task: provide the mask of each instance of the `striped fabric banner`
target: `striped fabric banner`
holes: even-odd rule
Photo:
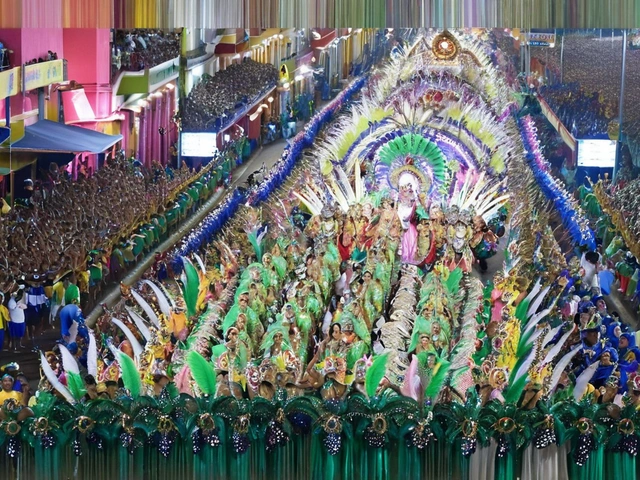
[[[0,28],[49,28],[53,27],[90,28],[220,28],[240,27],[244,28],[371,27],[423,27],[446,28],[469,27],[548,28],[633,28],[640,25],[640,2],[635,0],[474,0],[0,0]]]
[[[60,26],[67,28],[110,28],[113,24],[114,5],[113,0],[52,0],[50,3],[61,5],[58,9],[49,12],[49,15],[52,19],[58,17]],[[35,0],[24,0],[24,3],[33,3],[38,4],[36,8],[42,8],[49,5],[49,1]],[[25,16],[22,21],[29,22],[33,19],[29,16]],[[40,24],[33,27],[41,28]]]
[[[558,132],[565,143],[571,150],[575,152],[577,148],[577,144],[576,140],[566,127],[549,106],[545,100],[541,96],[537,96],[542,112],[557,132]]]

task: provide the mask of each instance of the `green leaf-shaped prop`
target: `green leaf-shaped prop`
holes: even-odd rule
[[[365,378],[365,389],[370,399],[375,396],[376,391],[386,372],[386,366],[388,358],[388,354],[384,354],[376,357],[371,366],[367,370]]]
[[[133,398],[139,397],[142,389],[141,379],[137,368],[133,360],[125,352],[120,352],[118,360],[121,370],[121,377],[125,387]]]
[[[214,395],[216,391],[216,376],[213,364],[205,359],[202,355],[195,351],[191,351],[187,357],[187,363],[191,371],[191,375],[196,382],[201,392],[206,395]]]

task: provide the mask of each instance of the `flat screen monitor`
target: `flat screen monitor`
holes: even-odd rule
[[[213,157],[217,150],[216,137],[216,133],[196,133],[184,132],[181,137],[181,151],[183,156],[192,157]]]
[[[617,142],[612,140],[599,140],[584,139],[578,141],[578,147],[577,166],[589,168],[613,168],[615,165]]]

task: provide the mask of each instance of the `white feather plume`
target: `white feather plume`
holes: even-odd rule
[[[574,398],[576,401],[580,401],[586,392],[590,381],[595,374],[599,366],[600,361],[596,361],[588,367],[577,377],[575,387],[573,393]]]
[[[530,367],[534,360],[536,356],[536,348],[532,349],[527,358],[520,367],[516,373],[514,378],[514,382],[518,380],[522,375],[527,375]]]
[[[73,355],[69,351],[65,345],[59,345],[60,352],[61,354],[63,367],[66,372],[73,373],[79,375],[80,373],[79,367],[77,362]]]
[[[544,365],[545,365],[553,361],[553,360],[560,352],[568,339],[572,334],[574,330],[569,329],[561,338],[557,344],[552,348],[550,349],[542,363]]]
[[[550,330],[547,334],[543,340],[542,345],[543,349],[550,341],[552,341],[560,330],[562,329],[562,325],[560,325],[555,328]]]
[[[159,320],[157,316],[151,307],[141,295],[135,291],[136,290],[131,289],[131,293],[138,304],[144,311],[148,317],[153,323],[157,328],[160,328],[160,324]]]
[[[73,321],[69,329],[69,343],[75,343],[77,338],[78,332],[78,322],[74,321]]]
[[[308,208],[312,215],[320,215],[322,208],[321,206],[316,204],[310,199],[297,192],[293,192],[294,195]]]
[[[121,329],[129,341],[133,349],[136,362],[140,357],[143,352],[143,348],[137,339],[128,327],[122,322],[116,318],[112,318],[112,322]]]
[[[534,297],[538,294],[542,286],[542,279],[538,278],[534,286],[527,296],[524,300],[525,301],[531,302]]]
[[[553,393],[560,379],[562,374],[566,369],[573,358],[578,352],[581,349],[577,347],[571,351],[563,356],[553,369],[553,373],[549,385],[548,393]]]
[[[201,271],[204,276],[206,276],[206,268],[204,262],[200,256],[196,253],[193,254],[196,260],[200,267]]]
[[[364,188],[361,176],[360,162],[356,162],[355,169],[355,176],[354,180],[355,186],[355,191],[356,201],[360,201],[364,195]]]
[[[536,327],[542,319],[543,319],[553,310],[554,306],[554,305],[532,316],[527,323],[525,329],[525,333]]]
[[[146,324],[143,318],[130,308],[129,307],[125,307],[130,317],[136,326],[138,330],[147,342],[151,338],[151,334],[149,329]]]
[[[334,170],[338,184],[342,191],[349,204],[353,204],[356,200],[356,196],[351,185],[348,177],[344,171],[341,166],[335,166]]]
[[[327,184],[327,187],[332,196],[336,201],[344,213],[348,212],[349,207],[349,203],[348,199],[341,190],[340,186],[334,178],[329,179],[330,184]]]
[[[155,295],[161,312],[167,317],[168,319],[171,313],[171,308],[168,300],[161,289],[153,282],[144,278],[143,282],[150,287],[153,291]]]
[[[41,367],[45,376],[52,387],[62,395],[68,402],[72,404],[76,403],[76,401],[69,391],[59,380],[51,368],[43,352],[40,352],[41,360]]]
[[[551,287],[550,285],[546,287],[536,296],[534,301],[530,305],[529,309],[527,313],[527,318],[535,314],[549,291]]]
[[[162,283],[160,283],[160,287],[164,293],[166,297],[169,301],[172,308],[175,308],[175,303],[171,296]]]
[[[527,340],[525,344],[526,346],[530,345],[538,339],[545,331],[544,327],[539,329]]]
[[[322,330],[323,335],[328,335],[333,316],[329,310],[328,309],[323,319]]]
[[[91,375],[97,380],[98,376],[98,361],[97,363],[98,353],[96,339],[93,330],[89,330],[89,344],[87,354],[87,372]]]

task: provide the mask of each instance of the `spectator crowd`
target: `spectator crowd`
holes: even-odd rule
[[[236,111],[249,105],[275,86],[279,77],[278,71],[273,65],[260,63],[246,59],[240,63],[231,65],[224,70],[212,76],[205,74],[200,83],[193,88],[188,97],[182,118],[182,123],[184,131],[217,131],[228,124],[233,118]]]

